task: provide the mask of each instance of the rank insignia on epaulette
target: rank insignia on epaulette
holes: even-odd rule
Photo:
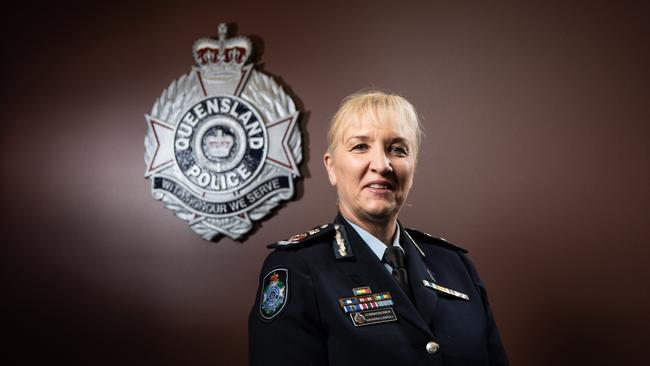
[[[324,232],[323,230],[327,229],[330,225],[329,224],[325,224],[320,226],[306,231],[302,233],[296,234],[285,240],[282,240],[274,244],[267,246],[272,248],[275,247],[287,247],[293,244],[297,244],[317,235]]]
[[[327,228],[328,224],[324,224],[319,227],[314,228],[302,233],[296,234],[289,238],[287,241],[292,242],[299,242],[304,240],[309,237],[319,233],[321,230]]]
[[[266,274],[262,281],[262,291],[260,297],[260,303],[259,312],[262,319],[266,321],[269,321],[275,318],[285,308],[289,293],[289,273],[287,269],[283,268],[276,268]]]

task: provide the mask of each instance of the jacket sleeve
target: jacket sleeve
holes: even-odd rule
[[[489,365],[494,366],[508,366],[509,362],[507,355],[501,341],[500,335],[492,312],[489,303],[486,289],[479,276],[475,267],[469,258],[465,254],[460,254],[461,258],[465,264],[473,281],[479,290],[485,311],[486,319],[487,335],[486,333],[489,359]]]
[[[328,365],[325,332],[321,325],[316,297],[316,293],[308,265],[301,257],[299,253],[293,250],[277,250],[269,255],[264,264],[260,276],[258,289],[255,302],[249,316],[249,355],[250,365],[263,365],[267,366],[280,365]],[[279,312],[273,314],[270,320],[268,314],[262,311],[263,292],[268,281],[268,274],[285,268],[287,275],[284,293],[286,302]]]

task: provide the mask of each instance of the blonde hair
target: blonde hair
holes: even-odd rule
[[[387,93],[377,90],[367,90],[358,92],[350,95],[343,100],[338,110],[331,121],[327,136],[328,152],[333,153],[341,139],[342,132],[346,125],[352,120],[359,120],[365,117],[369,117],[374,123],[383,123],[389,117],[395,117],[406,124],[407,128],[412,134],[413,139],[411,142],[415,145],[410,147],[413,158],[417,157],[417,155],[423,134],[416,111],[412,104],[400,95]]]

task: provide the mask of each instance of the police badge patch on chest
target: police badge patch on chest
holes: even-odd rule
[[[291,198],[294,193],[294,180],[300,176],[298,165],[302,161],[301,136],[297,121],[299,114],[290,96],[269,76],[255,70],[247,61],[252,52],[252,43],[245,37],[226,38],[227,28],[225,24],[219,24],[219,39],[204,38],[197,40],[192,48],[196,64],[189,73],[172,82],[155,103],[150,114],[145,115],[149,127],[145,139],[145,177],[152,181],[152,196],[188,223],[192,230],[209,241],[224,234],[233,239],[239,239],[253,228],[253,221],[260,220],[283,201]]]

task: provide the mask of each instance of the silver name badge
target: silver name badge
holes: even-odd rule
[[[299,113],[291,97],[269,76],[257,71],[247,61],[253,50],[250,40],[245,37],[226,38],[227,28],[225,24],[219,24],[219,39],[201,38],[192,46],[195,63],[190,72],[173,81],[155,102],[150,113],[145,115],[148,126],[145,142],[145,178],[151,180],[153,198],[160,201],[178,217],[187,222],[194,232],[209,240],[225,235],[233,239],[240,239],[253,228],[253,222],[265,217],[283,201],[288,200],[294,195],[294,180],[301,176],[297,165],[302,161],[301,133],[297,121]]]

